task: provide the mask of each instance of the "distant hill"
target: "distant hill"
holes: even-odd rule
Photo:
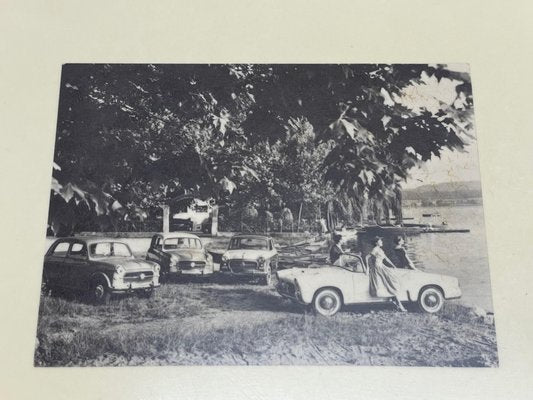
[[[407,200],[427,200],[450,199],[480,198],[482,197],[481,186],[481,181],[465,181],[461,182],[450,182],[444,183],[423,185],[413,189],[403,190],[403,198]]]

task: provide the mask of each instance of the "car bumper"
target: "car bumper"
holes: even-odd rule
[[[117,284],[115,284],[113,288],[110,289],[111,293],[127,293],[136,291],[147,290],[152,290],[160,286],[161,284],[152,282],[132,282]]]
[[[235,272],[226,268],[225,270],[221,268],[220,271],[221,274],[225,274],[233,276],[265,276],[267,275],[266,271],[260,270],[246,270]]]
[[[283,282],[279,282],[276,286],[276,290],[282,297],[290,299],[304,305],[308,304],[306,303],[302,300],[301,296],[296,293],[296,290],[293,295],[293,293],[289,293],[286,288],[283,284]]]
[[[461,299],[462,293],[460,288],[452,288],[454,289],[449,289],[445,291],[445,299],[448,300],[459,299],[460,297]]]
[[[209,276],[213,274],[214,272],[213,270],[197,269],[186,269],[188,270],[183,270],[171,271],[170,274],[180,275],[195,276]]]

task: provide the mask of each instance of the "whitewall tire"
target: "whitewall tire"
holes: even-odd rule
[[[418,300],[418,306],[421,311],[427,313],[436,313],[441,310],[444,304],[444,297],[441,290],[436,287],[433,286],[424,288],[420,293]]]
[[[313,307],[316,312],[321,315],[328,316],[332,316],[336,314],[340,309],[342,305],[342,300],[341,296],[337,290],[328,288],[320,290],[315,296],[313,303]]]

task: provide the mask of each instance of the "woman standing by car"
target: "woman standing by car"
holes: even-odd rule
[[[394,248],[399,265],[397,266],[400,268],[404,268],[416,270],[417,269],[412,261],[407,254],[404,244],[405,242],[402,236],[397,236],[394,241],[395,246]]]
[[[373,248],[369,255],[368,260],[370,288],[370,295],[377,297],[389,297],[393,301],[400,311],[405,312],[406,310],[398,299],[397,295],[400,288],[400,283],[396,272],[396,267],[385,254],[382,248],[383,244],[383,241],[381,237],[376,236],[372,241]],[[385,265],[385,261],[392,267],[390,268]]]

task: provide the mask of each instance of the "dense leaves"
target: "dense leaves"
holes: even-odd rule
[[[291,214],[291,228],[333,213],[333,222],[361,217],[370,202],[388,215],[388,209],[401,215],[401,185],[412,167],[442,153],[442,149],[461,149],[470,135],[472,100],[471,88],[468,75],[437,65],[64,65],[62,76],[49,224],[55,234],[68,234],[84,229],[144,229],[160,205],[181,194],[190,193],[203,198],[214,197],[221,206],[225,220],[243,224],[241,216],[262,226],[287,219],[287,209]],[[417,91],[444,82],[455,89],[450,99],[438,99],[430,104],[417,98]]]

